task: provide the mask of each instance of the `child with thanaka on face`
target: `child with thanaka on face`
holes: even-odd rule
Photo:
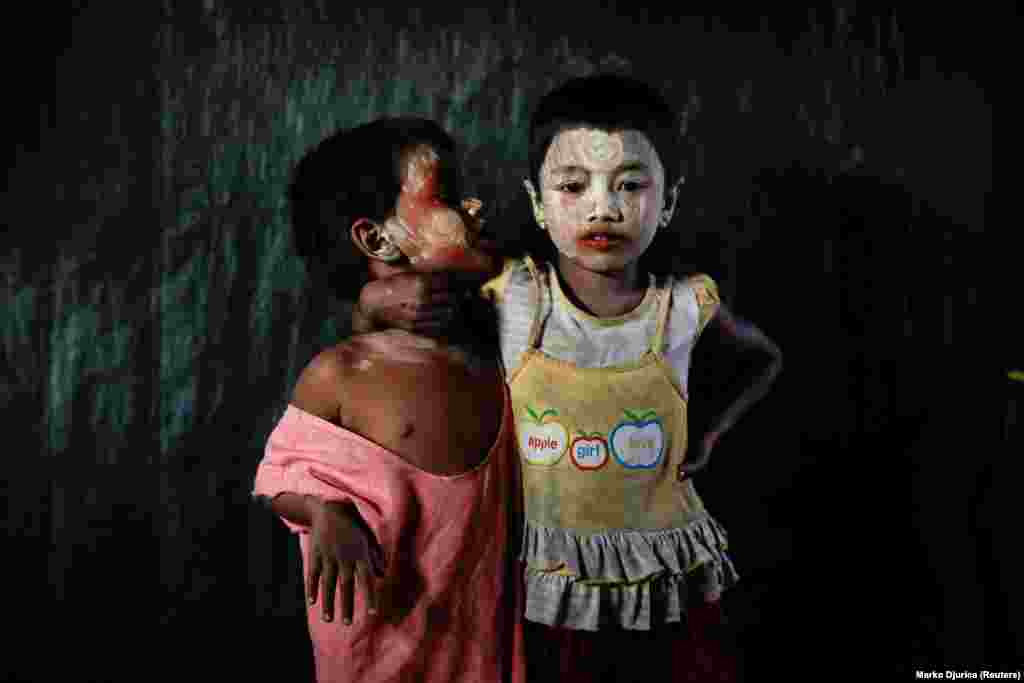
[[[521,560],[525,563],[527,659],[531,681],[664,680],[733,680],[736,664],[711,634],[721,622],[720,597],[738,578],[727,552],[726,533],[707,510],[690,477],[705,466],[716,443],[767,390],[781,369],[781,351],[762,332],[733,314],[721,303],[715,282],[705,274],[676,278],[671,268],[677,256],[658,242],[672,221],[683,180],[680,173],[681,132],[678,115],[655,89],[630,78],[602,75],[571,80],[542,99],[530,125],[530,177],[525,182],[542,240],[524,256],[511,257],[483,288],[497,308],[501,352],[512,397],[525,492],[525,524]],[[711,324],[740,347],[764,352],[765,371],[737,397],[695,444],[687,435],[688,375],[692,350],[704,329]],[[353,323],[363,330],[382,323],[411,330],[451,316],[440,284],[412,273],[371,282],[362,290]]]
[[[252,491],[300,538],[308,599],[308,619],[318,682],[424,681],[437,683],[523,680],[520,591],[513,541],[521,529],[521,488],[509,397],[487,326],[496,324],[479,315],[446,324],[430,337],[392,328],[356,336],[319,353],[301,373],[286,411],[271,434]],[[299,161],[289,193],[296,244],[315,280],[341,289],[361,282],[407,272],[477,274],[493,269],[492,260],[479,244],[478,200],[452,203],[459,191],[453,141],[436,124],[419,118],[381,119],[330,137]]]

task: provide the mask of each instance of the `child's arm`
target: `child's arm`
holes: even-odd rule
[[[405,272],[371,281],[364,286],[354,307],[352,321],[354,333],[360,334],[382,329],[395,328],[429,336],[448,328],[457,312],[461,297],[474,293],[476,287],[498,276],[505,263],[493,242],[481,240],[478,246],[492,255],[495,268],[493,272],[455,275],[451,272]]]
[[[339,603],[343,623],[350,624],[353,616],[354,585],[357,581],[365,592],[369,615],[376,614],[377,597],[374,583],[370,578],[374,552],[372,532],[367,528],[355,505],[323,501],[313,496],[284,492],[265,502],[273,513],[286,518],[293,523],[309,527],[312,540],[308,565],[310,569],[305,579],[306,593],[311,604],[316,602],[322,579],[323,585],[322,615],[325,622],[333,618],[335,587],[340,579],[342,588]]]
[[[359,583],[365,594],[369,614],[376,613],[377,594],[370,574],[382,572],[383,559],[373,534],[352,503],[326,502],[314,496],[283,492],[264,502],[275,513],[295,524],[310,528],[310,548],[306,564],[308,571],[304,581],[309,602],[315,604],[322,581],[322,612],[324,621],[330,621],[334,613],[334,597],[337,584],[341,582],[340,607],[343,624],[352,623],[355,583]],[[324,352],[315,357],[299,377],[290,403],[299,409],[336,424],[340,413],[337,398],[338,386],[344,374],[336,355],[330,352]]]
[[[709,459],[711,451],[722,435],[732,427],[750,408],[764,397],[782,370],[782,353],[778,346],[754,325],[736,316],[723,305],[719,303],[717,313],[707,324],[716,326],[720,332],[742,350],[763,352],[769,359],[765,369],[728,407],[715,421],[712,428],[705,436],[701,442],[697,456],[693,461],[683,463],[679,469],[679,479],[681,480],[705,467]]]

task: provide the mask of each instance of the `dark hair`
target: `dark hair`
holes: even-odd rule
[[[645,133],[657,152],[665,171],[666,188],[671,187],[680,176],[682,137],[679,115],[669,104],[662,94],[647,84],[632,78],[615,74],[599,74],[572,79],[542,98],[531,119],[529,138],[529,160],[531,179],[538,188],[540,170],[552,140],[559,132],[568,128],[584,126],[611,132],[632,129]]]
[[[639,130],[646,135],[657,152],[665,172],[666,193],[681,178],[683,143],[680,116],[661,93],[645,83],[630,77],[614,74],[599,74],[571,79],[542,98],[531,118],[529,136],[529,173],[535,186],[540,189],[540,170],[552,140],[560,131],[583,126],[611,132],[626,130]],[[662,227],[640,261],[641,271],[653,273],[660,278],[670,273],[681,274],[690,270],[678,262],[680,240],[678,233]],[[536,259],[557,262],[557,252],[548,235],[534,227],[523,229],[511,250],[532,255]]]
[[[316,288],[327,287],[338,297],[355,296],[367,279],[367,259],[350,240],[350,227],[359,217],[382,223],[392,212],[401,189],[400,159],[403,151],[412,146],[428,144],[441,156],[442,185],[450,197],[460,197],[454,140],[436,122],[416,117],[385,117],[357,127],[336,132],[307,153],[296,165],[287,193],[295,249],[306,265],[307,272]]]

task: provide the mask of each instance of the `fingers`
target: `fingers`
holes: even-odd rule
[[[706,466],[708,459],[707,457],[702,457],[692,462],[680,464],[678,468],[678,480],[682,481],[687,478],[700,471]]]
[[[381,318],[389,326],[420,334],[428,334],[432,332],[439,332],[449,328],[458,314],[458,307],[453,305],[428,308],[414,309],[411,305],[407,308],[403,307],[389,309]]]
[[[348,625],[352,623],[354,606],[355,576],[360,573],[359,583],[367,596],[372,589],[369,585],[368,574],[365,563],[356,563],[356,570],[351,563],[326,561],[320,563],[323,567],[322,575],[323,583],[323,590],[322,619],[326,622],[332,621],[334,616],[334,599],[337,592],[338,602],[338,611],[344,624]],[[376,601],[373,595],[372,609],[369,613],[376,613]]]
[[[323,573],[323,586],[322,617],[325,622],[329,622],[333,619],[334,611],[334,600],[336,591],[338,575],[338,565],[334,562],[330,561],[326,561]]]
[[[459,296],[448,292],[443,300],[429,303],[405,302],[400,305],[404,315],[416,320],[427,320],[453,314],[457,309],[459,301]]]
[[[444,302],[451,293],[452,282],[450,273],[440,271],[436,272],[406,273],[397,276],[407,279],[410,297],[420,304],[427,304]]]
[[[374,582],[372,578],[370,570],[366,562],[357,562],[355,571],[358,587],[364,597],[364,602],[368,616],[377,613],[377,602]]]
[[[314,555],[313,566],[316,571],[310,571],[307,589],[310,604],[315,603],[320,581],[323,580],[321,613],[324,622],[331,622],[334,617],[334,599],[337,593],[338,601],[338,612],[344,625],[350,625],[353,621],[356,586],[363,594],[367,615],[375,615],[378,611],[378,597],[368,562],[336,562]]]
[[[387,312],[389,308],[395,308],[419,310],[453,303],[456,297],[452,291],[450,274],[442,272],[430,273],[403,273],[369,282],[360,293],[359,306],[376,319],[381,311]]]
[[[352,564],[348,562],[341,562],[339,574],[340,594],[340,601],[339,610],[344,624],[347,625],[351,624],[352,620],[354,597],[354,573]]]
[[[423,334],[442,333],[459,315],[466,298],[475,293],[487,278],[473,274],[466,275],[441,272],[424,273],[404,273],[376,281],[367,286],[361,300],[373,319],[387,326]],[[376,288],[372,294],[365,293],[371,286]]]
[[[451,327],[451,320],[440,320],[413,324],[406,328],[402,328],[417,334],[429,337],[439,337],[447,330]]]
[[[682,463],[678,468],[677,479],[681,481],[705,468],[709,461],[711,452],[720,436],[721,432],[717,431],[713,431],[706,434],[698,451],[698,455],[694,460]]]
[[[307,583],[306,590],[308,598],[310,604],[315,604],[317,598],[318,590],[322,569],[322,558],[311,543],[308,562],[309,568],[309,573],[307,577]]]
[[[353,564],[343,562],[339,564],[338,582],[340,589],[339,612],[344,624],[349,625],[353,622],[354,612],[355,595],[357,588],[363,595],[368,616],[377,613],[377,597],[367,562],[360,561]]]
[[[392,327],[416,333],[423,333],[433,330],[445,329],[450,326],[458,312],[458,307],[454,305],[430,306],[422,306],[409,302],[393,305],[379,311],[374,318],[386,327]]]
[[[691,477],[703,468],[695,464],[694,464],[692,465],[680,465],[678,472],[678,480],[681,481]]]
[[[459,293],[450,289],[438,290],[424,291],[420,293],[412,294],[405,298],[401,298],[397,299],[399,307],[414,311],[428,311],[456,303],[459,299]]]

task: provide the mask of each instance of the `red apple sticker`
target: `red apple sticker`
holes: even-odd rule
[[[569,451],[572,462],[579,468],[583,470],[595,470],[600,468],[608,462],[608,450],[605,440],[598,431],[590,434],[580,431],[580,435],[571,443]]]

